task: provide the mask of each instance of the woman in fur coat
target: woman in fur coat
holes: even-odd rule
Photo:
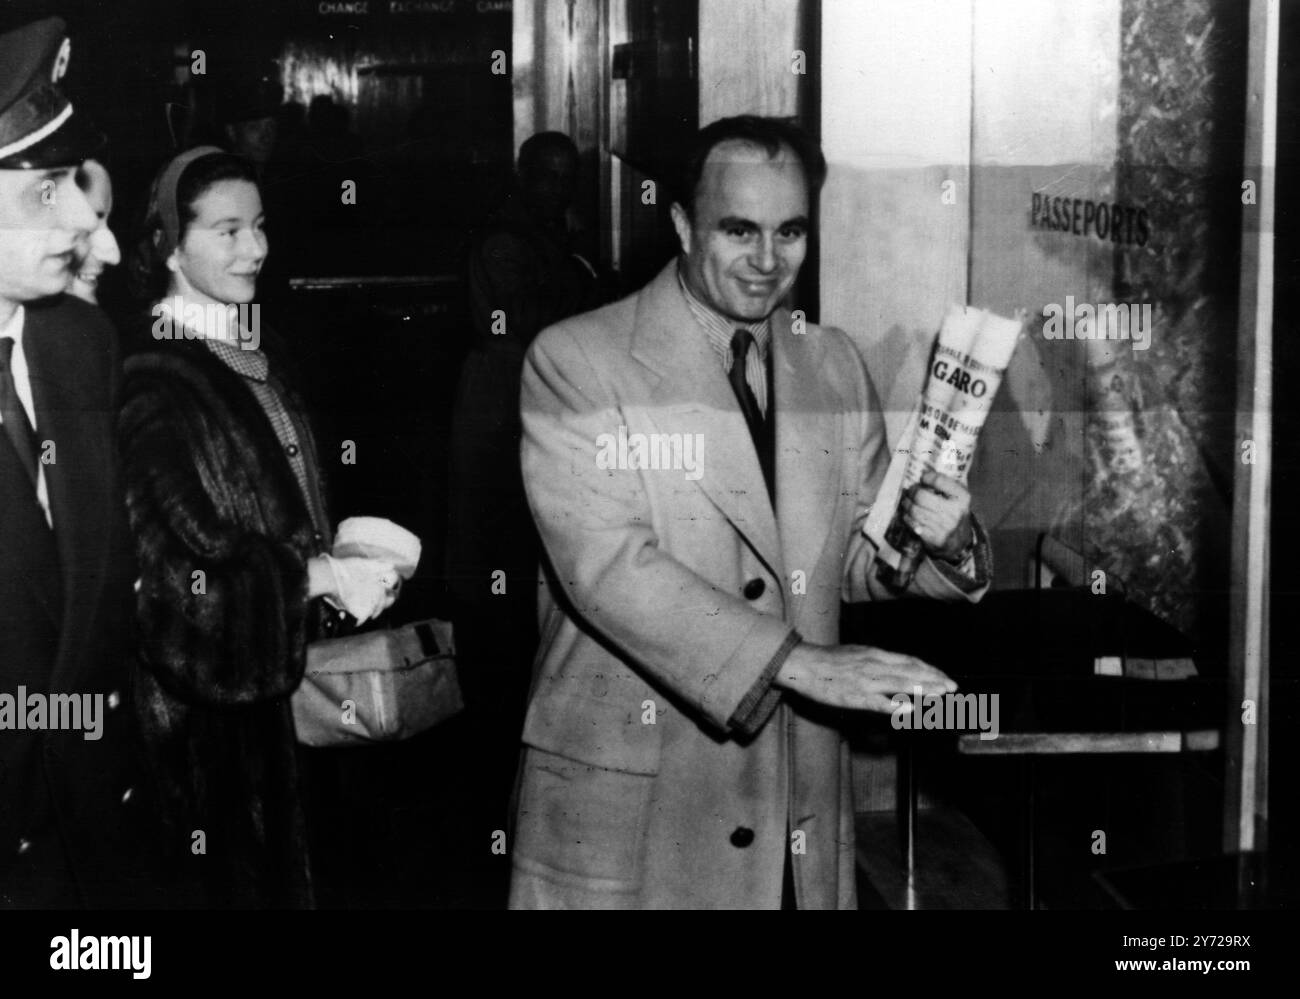
[[[142,660],[136,700],[157,772],[167,820],[169,849],[182,886],[199,886],[196,904],[223,907],[311,907],[314,900],[290,697],[303,677],[306,642],[327,635],[340,620],[366,621],[392,604],[399,578],[391,565],[374,559],[332,559],[330,527],[316,448],[300,401],[285,380],[286,366],[253,301],[257,276],[268,251],[258,187],[250,164],[213,147],[201,147],[174,158],[160,173],[151,192],[145,243],[157,300],[134,332],[135,350],[127,360],[119,427],[129,514],[142,573],[137,595]]]

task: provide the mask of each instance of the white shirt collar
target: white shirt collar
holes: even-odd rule
[[[240,329],[238,307],[233,305],[194,302],[177,293],[164,298],[157,303],[159,309],[167,313],[173,322],[190,330],[200,339],[212,339],[240,343]]]
[[[15,339],[15,352],[21,349],[23,331],[25,323],[25,310],[23,304],[19,303],[10,319],[0,328],[0,338],[9,337]]]

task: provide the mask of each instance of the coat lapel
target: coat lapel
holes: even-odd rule
[[[702,475],[695,481],[779,578],[784,576],[776,519],[767,494],[756,451],[739,405],[718,361],[680,291],[674,259],[638,296],[631,354],[660,377],[650,394],[646,416],[663,434],[703,434],[704,452]]]
[[[55,442],[55,461],[44,466],[56,543],[63,579],[63,619],[60,634],[60,650],[52,687],[59,690],[60,675],[79,661],[85,622],[93,618],[108,557],[111,503],[107,484],[111,481],[112,437],[107,431],[113,414],[95,410],[96,402],[107,408],[108,386],[84,384],[86,370],[98,367],[79,352],[94,347],[80,342],[75,332],[59,328],[60,309],[29,309],[24,342],[28,352],[33,395],[38,422],[37,440]]]

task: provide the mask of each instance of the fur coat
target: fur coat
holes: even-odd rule
[[[306,644],[319,628],[321,604],[307,599],[306,560],[316,553],[320,542],[289,462],[253,392],[200,341],[151,341],[147,334],[127,361],[118,429],[129,515],[141,570],[136,606],[142,629],[137,709],[156,770],[168,825],[169,851],[183,883],[202,885],[204,905],[242,907],[311,907],[313,900],[295,736],[289,698],[303,677]],[[302,412],[293,396],[285,404]]]

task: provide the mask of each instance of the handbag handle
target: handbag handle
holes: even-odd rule
[[[429,623],[425,621],[415,625],[414,632],[420,644],[422,653],[428,657],[440,656],[440,651],[436,637]]]

